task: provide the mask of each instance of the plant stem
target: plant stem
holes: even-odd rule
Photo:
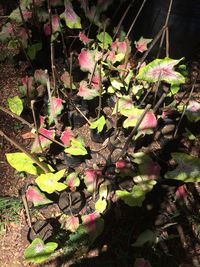
[[[165,28],[166,26],[166,30],[168,25],[168,24],[171,11],[172,8],[173,0],[170,0],[170,2],[167,15],[164,26]],[[159,48],[157,56],[157,58],[159,58],[161,51],[161,50],[163,43],[166,31],[163,31],[162,36],[160,42]]]
[[[51,9],[50,0],[48,0],[48,8],[49,18],[50,30],[51,34],[50,41],[50,46],[51,62],[52,75],[53,79],[53,90],[55,93],[56,87],[56,83],[55,66],[55,55],[54,50],[55,52],[54,45],[54,41],[52,41],[53,28],[52,27],[52,14]]]
[[[24,153],[37,165],[46,173],[50,172],[49,168],[45,165],[47,164],[43,164],[43,162],[40,162],[39,159],[26,150],[27,149],[23,147],[23,146],[19,144],[14,140],[9,137],[1,130],[0,131],[0,135],[6,139],[7,141],[13,145],[22,152]]]
[[[40,148],[43,154],[43,150],[39,136],[38,131],[37,123],[35,113],[34,106],[35,100],[31,100],[31,108],[34,121],[34,126],[36,127],[34,127],[36,131],[36,138],[39,144]]]
[[[147,112],[150,110],[151,106],[152,105],[148,104],[143,112],[140,117],[137,123],[133,129],[132,130],[126,141],[126,142],[122,150],[122,151],[119,156],[117,160],[118,160],[125,155],[134,135],[135,135],[138,129],[138,128],[142,122]]]
[[[120,29],[121,25],[129,10],[135,1],[136,0],[133,0],[128,6],[125,11],[116,28],[113,38],[113,41],[115,39]]]
[[[130,33],[138,18],[147,0],[144,0],[135,18],[134,19],[134,20],[131,25],[126,35],[126,38],[128,38]]]
[[[30,44],[32,44],[31,39],[28,28],[27,28],[25,20],[23,14],[20,4],[20,0],[18,6],[20,13],[20,14],[24,28],[25,28],[28,38]]]
[[[22,122],[22,123],[26,125],[30,128],[36,130],[35,127],[32,127],[34,126],[19,116],[2,107],[0,105],[0,110],[1,110],[5,113],[6,113],[11,116]],[[44,137],[59,145],[60,146],[64,147],[65,148],[66,148],[62,143],[50,137],[45,134],[44,135],[41,131],[40,133],[40,129],[38,129],[38,134],[39,134]]]

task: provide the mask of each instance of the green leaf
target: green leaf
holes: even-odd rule
[[[12,98],[9,98],[7,99],[9,108],[11,111],[19,116],[20,116],[23,110],[23,103],[21,99],[17,96],[16,96]]]
[[[108,49],[109,45],[111,45],[112,41],[112,37],[106,32],[101,32],[101,33],[97,35],[97,38],[100,42],[100,44],[99,44],[101,48],[105,47],[103,48]]]
[[[133,247],[142,247],[144,244],[148,242],[153,243],[156,241],[156,234],[150,230],[148,229],[146,230],[139,235],[135,243],[132,244]]]
[[[42,43],[34,43],[36,44],[28,45],[28,49],[27,53],[30,59],[33,60],[37,57],[36,56],[37,52],[41,50],[42,48]]]
[[[71,141],[71,146],[67,148],[64,150],[65,152],[74,156],[78,156],[81,155],[83,156],[88,154],[88,153],[84,145],[83,141],[82,141],[79,139],[74,139],[74,137]]]
[[[42,174],[36,178],[35,183],[39,186],[41,190],[50,194],[51,194],[56,191],[62,191],[66,189],[67,187],[64,183],[58,182],[63,176],[65,172],[65,169],[61,170],[56,173],[50,173]]]
[[[165,174],[165,178],[172,179],[180,180],[184,182],[200,182],[200,159],[184,153],[177,152],[171,154],[172,158],[177,162],[178,166],[172,171],[170,171]]]
[[[160,79],[162,81],[164,81],[172,85],[178,85],[184,83],[185,83],[185,77],[183,76],[178,72],[174,71],[174,66],[178,64],[182,59],[178,60],[170,59],[171,58],[167,58],[163,59],[156,59],[151,62],[147,65],[143,67],[141,67],[137,76],[136,75],[136,79],[140,80],[144,80],[150,82],[156,82]]]
[[[103,213],[107,206],[107,200],[106,202],[108,191],[107,185],[108,184],[104,183],[100,186],[99,193],[99,198],[95,204],[95,210],[100,213]]]
[[[19,152],[15,153],[7,153],[6,156],[7,160],[11,166],[17,170],[19,172],[26,172],[31,174],[36,175],[40,172],[41,174],[41,171],[39,167],[34,165],[36,164],[24,153]]]
[[[124,87],[124,85],[120,79],[118,78],[111,77],[110,80],[112,87],[114,87],[114,88],[119,90]]]
[[[151,191],[151,190],[156,183],[156,181],[152,180],[146,180],[148,181],[143,181],[137,185],[134,185],[132,192],[128,192],[124,190],[116,190],[116,195],[122,199],[125,203],[126,204],[132,207],[136,206],[141,207],[144,199],[147,192]]]
[[[39,238],[35,238],[32,243],[28,246],[24,252],[24,256],[25,258],[28,262],[32,262],[39,263],[44,261],[49,258],[58,246],[58,244],[54,242],[50,242],[46,244]]]
[[[65,0],[65,9],[64,14],[63,12],[60,16],[60,18],[65,20],[66,26],[70,28],[71,29],[80,29],[82,28],[81,24],[81,20],[80,18],[75,12],[71,3],[71,1],[67,0]]]
[[[97,132],[100,133],[103,129],[106,123],[105,117],[102,115],[100,118],[95,121],[91,123],[90,128],[92,129],[96,129],[97,127]]]

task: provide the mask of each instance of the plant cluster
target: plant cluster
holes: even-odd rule
[[[10,21],[3,26],[0,35],[0,40],[8,43],[9,48],[19,46],[25,53],[30,62],[35,59],[43,44],[34,38],[35,29],[49,37],[49,42],[52,70],[35,69],[33,74],[22,78],[19,87],[21,95],[8,99],[8,106],[10,110],[19,120],[25,111],[31,112],[33,119],[33,124],[23,121],[31,127],[34,138],[30,153],[17,143],[20,152],[6,154],[8,163],[19,172],[25,172],[35,176],[35,183],[27,186],[25,194],[27,201],[38,208],[55,203],[59,206],[60,214],[55,218],[65,239],[64,245],[59,236],[55,233],[52,225],[47,223],[48,227],[52,227],[52,234],[42,239],[39,230],[24,254],[26,259],[31,262],[41,262],[60,252],[69,254],[79,246],[91,245],[102,232],[104,227],[104,215],[109,209],[111,202],[121,199],[124,203],[132,207],[142,207],[145,196],[161,178],[161,167],[157,161],[149,155],[142,152],[135,153],[134,149],[138,143],[154,135],[159,126],[171,122],[171,117],[181,118],[181,112],[191,122],[196,123],[200,118],[200,104],[190,98],[185,105],[175,102],[175,95],[182,89],[180,85],[185,84],[186,66],[181,63],[183,59],[176,60],[168,57],[154,60],[149,63],[145,62],[145,56],[141,57],[142,53],[146,52],[152,41],[142,37],[133,45],[123,31],[118,34],[106,32],[107,24],[101,21],[101,14],[108,8],[112,1],[97,1],[97,5],[91,5],[86,1],[35,0],[23,0],[15,10],[9,15]],[[184,153],[177,152],[170,155],[176,164],[173,170],[165,173],[164,178],[175,179],[185,182],[194,182],[198,180],[200,175],[199,159],[193,157]],[[81,48],[77,56],[72,56],[67,49],[66,40],[68,32],[74,32]],[[68,61],[66,68],[58,71],[55,62],[55,48],[57,44],[62,44],[64,62]],[[152,231],[148,230],[140,235],[133,246],[141,246],[147,242],[160,242]],[[103,144],[99,151],[93,151],[87,142],[90,137],[82,136],[78,129],[87,124],[87,131],[93,141]],[[105,163],[91,162],[92,155],[108,148],[108,155]],[[76,9],[84,15],[85,23],[89,20],[89,27],[83,27],[81,19],[77,14]],[[179,187],[176,197],[182,199],[187,193]],[[131,180],[128,189],[119,184],[127,178]],[[134,266],[142,266],[147,261],[138,258]],[[90,27],[95,26],[97,32],[90,37]],[[185,134],[190,139],[197,138],[188,130]],[[16,145],[2,130],[0,134]],[[30,225],[33,230],[35,225]],[[78,7],[79,2],[82,9]]]

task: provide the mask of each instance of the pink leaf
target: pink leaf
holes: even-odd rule
[[[27,201],[33,202],[34,206],[36,206],[52,203],[52,201],[47,198],[46,198],[45,194],[40,191],[38,187],[34,186],[29,186],[26,192],[26,195]]]
[[[150,112],[147,112],[138,129],[141,131],[146,131],[144,130],[152,129],[156,128],[157,124],[157,121],[155,116],[153,112],[149,111]]]
[[[136,49],[140,52],[142,53],[148,49],[147,46],[152,40],[153,39],[146,39],[142,37],[138,40],[140,41],[135,42]]]
[[[59,17],[58,15],[52,15],[52,29],[53,33],[57,32],[61,30],[60,28],[60,24]]]
[[[124,169],[126,167],[127,163],[125,161],[121,160],[119,162],[118,160],[115,164],[117,169]]]
[[[39,70],[35,70],[34,77],[37,83],[38,82],[42,84],[42,85],[46,85],[47,83],[48,78],[48,74],[46,73],[47,72],[41,69],[37,69]]]
[[[41,135],[39,135],[39,141],[36,135],[35,140],[33,143],[31,150],[32,153],[40,153],[42,152],[41,149],[42,146],[42,149],[47,149],[45,148],[49,147],[52,142],[52,141]],[[55,135],[55,131],[53,130],[48,130],[44,128],[40,128],[38,131],[53,139],[54,139]]]
[[[67,216],[64,221],[64,225],[65,229],[70,230],[72,232],[74,232],[78,229],[79,225],[79,218],[72,215],[73,216]]]
[[[70,88],[70,76],[68,72],[66,70],[61,76],[60,78],[61,80],[64,84],[65,88]]]
[[[45,117],[40,115],[39,119],[40,117],[40,128],[44,127],[45,125]]]
[[[26,10],[22,10],[22,13],[25,21],[26,21],[32,17],[32,12],[25,9]]]
[[[26,47],[28,42],[28,36],[27,32],[25,28],[20,28],[19,33],[18,31],[18,36],[24,47]]]
[[[79,58],[79,63],[81,70],[91,72],[89,73],[93,73],[95,66],[95,65],[100,58],[101,58],[102,54],[103,53],[96,51],[98,50],[90,50],[82,49],[80,54],[79,55],[78,60]]]
[[[89,233],[94,233],[96,230],[96,220],[101,216],[96,212],[92,213],[91,213],[87,215],[82,216],[83,224],[85,225],[88,232]]]
[[[81,96],[82,97],[84,98],[82,99],[89,100],[90,100],[94,98],[99,95],[99,92],[95,89],[89,89],[87,86],[87,82],[85,81],[81,81],[80,84],[79,91],[77,95]]]
[[[108,57],[107,55],[107,60],[113,62],[111,63],[115,63],[116,59],[116,56],[114,51],[108,51],[108,55],[107,53]]]
[[[121,53],[125,55],[129,50],[126,42],[125,41],[121,42],[120,43],[119,39],[115,39],[117,40],[115,41],[111,44],[112,51],[116,52],[117,53]]]
[[[79,35],[80,42],[81,40],[85,45],[89,43],[90,41],[91,43],[91,39],[88,38],[84,33],[85,32],[80,32]]]
[[[51,124],[61,112],[63,108],[63,100],[59,98],[53,97],[52,97],[50,102],[49,109],[49,124]]]
[[[185,199],[186,195],[187,197],[187,193],[186,186],[184,185],[182,185],[178,187],[175,194],[177,199]]]
[[[26,76],[21,79],[21,80],[25,90],[25,93],[29,95],[29,97],[32,93],[34,88],[33,87],[33,77],[30,77]]]
[[[45,23],[44,26],[44,32],[46,36],[49,36],[51,33],[51,29],[49,23]]]
[[[12,34],[14,30],[12,24],[11,23],[7,23],[5,26],[4,30],[6,30],[4,31],[10,34]],[[2,29],[3,29],[3,28],[2,27]]]
[[[102,174],[101,170],[97,170],[89,169],[87,170],[85,170],[84,181],[87,188],[87,191],[91,193],[93,192],[94,188],[95,188],[99,185],[97,185],[98,179],[96,179],[102,175]]]
[[[71,137],[72,139],[74,136],[72,131],[70,127],[68,127],[68,129],[67,127],[63,133],[62,132],[61,138],[60,138],[64,145],[68,147],[70,146]]]

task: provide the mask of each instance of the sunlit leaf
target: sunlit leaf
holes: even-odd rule
[[[27,190],[26,191],[26,197],[27,201],[28,201],[32,202],[35,207],[42,205],[49,204],[53,202],[54,201],[52,201],[45,196],[45,194],[40,191],[39,188],[33,185],[34,186],[29,186]]]
[[[9,108],[11,111],[19,116],[20,116],[21,112],[22,114],[23,108],[23,103],[21,99],[17,96],[16,96],[12,98],[9,98],[7,99]]]
[[[176,168],[172,171],[170,171],[165,174],[165,178],[180,180],[184,182],[199,182],[200,180],[200,159],[184,153],[176,152],[171,154],[172,157],[176,162],[178,164]]]
[[[35,238],[30,245],[25,249],[24,254],[25,259],[29,262],[33,262],[38,263],[42,262],[49,258],[54,252],[55,250],[58,246],[58,244],[54,242],[51,242],[44,244],[43,240],[39,239],[41,238]]]
[[[119,98],[118,105],[118,112],[122,112],[120,111],[124,109],[126,110],[134,108],[133,107],[133,102],[131,97],[129,96],[123,95],[123,96]],[[112,114],[116,114],[117,107],[117,103],[116,103]]]
[[[83,142],[83,141],[76,139],[72,138],[74,139],[71,140],[70,147],[66,148],[65,151],[67,153],[74,156],[78,156],[82,155],[83,156],[88,154],[88,153]]]
[[[37,175],[39,170],[39,167],[35,166],[35,162],[33,162],[25,153],[19,152],[15,152],[17,153],[6,153],[6,157],[9,164],[19,172],[26,172],[35,175]]]
[[[107,207],[107,202],[106,198],[107,200],[108,189],[106,184],[104,183],[102,184],[101,185],[99,189],[99,199],[96,201],[95,206],[95,210],[100,213],[103,213]]]
[[[103,129],[106,123],[105,117],[102,115],[100,118],[95,121],[91,123],[90,128],[92,129],[96,129],[97,127],[97,132],[100,133]]]
[[[156,183],[156,181],[152,180],[148,180],[142,182],[137,185],[134,185],[132,192],[128,192],[124,190],[116,190],[116,195],[121,199],[125,202],[124,203],[132,207],[135,206],[141,207],[144,199],[147,192],[151,191],[151,190]]]
[[[93,73],[95,68],[95,66],[98,61],[101,57],[102,54],[96,50],[90,50],[82,49],[80,54],[78,58],[80,67],[82,71],[89,71],[87,72]]]
[[[42,191],[46,192],[50,194],[51,194],[56,191],[62,191],[66,189],[67,187],[64,183],[58,182],[63,176],[65,172],[65,169],[61,170],[56,173],[50,173],[42,174],[36,178],[35,183],[36,181],[36,183]]]
[[[81,20],[80,18],[75,12],[71,3],[71,1],[67,0],[65,0],[65,9],[64,14],[63,12],[60,16],[61,19],[65,20],[66,26],[70,28],[71,29],[80,29],[82,28],[81,24]]]
[[[178,72],[174,71],[174,66],[178,64],[182,59],[178,60],[170,59],[171,58],[167,58],[163,59],[156,59],[151,62],[147,65],[141,68],[140,67],[139,73],[136,77],[136,79],[140,80],[144,80],[150,82],[157,82],[159,79],[173,85],[178,85],[184,83],[185,83],[185,77],[183,76]]]

